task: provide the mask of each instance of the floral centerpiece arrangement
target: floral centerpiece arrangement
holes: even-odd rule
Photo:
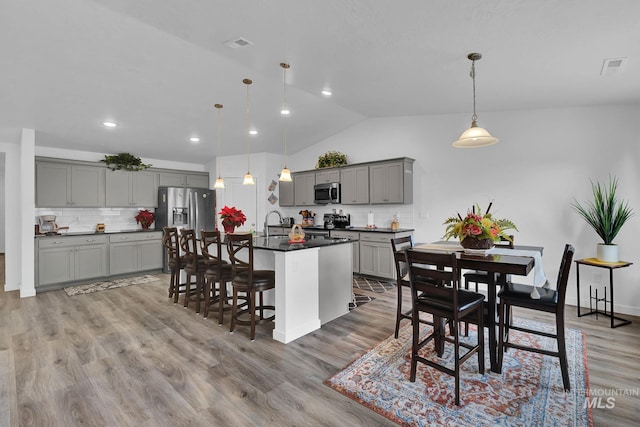
[[[472,210],[468,211],[464,219],[458,212],[457,217],[450,217],[442,224],[447,226],[444,237],[447,241],[451,238],[458,238],[462,247],[470,249],[488,249],[493,246],[494,242],[499,241],[503,239],[511,241],[511,237],[504,232],[511,229],[518,231],[514,223],[507,219],[496,219],[489,213],[492,205],[491,202],[483,215],[479,205],[472,206]]]
[[[140,210],[136,216],[134,217],[137,223],[141,225],[143,230],[149,229],[149,228],[154,221],[155,219],[155,213],[145,209],[144,210]]]
[[[224,230],[228,233],[232,233],[236,227],[242,226],[246,222],[246,217],[244,213],[240,210],[233,207],[229,207],[225,205],[219,213]]]

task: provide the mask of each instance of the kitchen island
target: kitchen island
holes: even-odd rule
[[[352,243],[350,239],[317,237],[309,239],[303,243],[289,243],[287,236],[259,237],[254,238],[254,263],[256,269],[270,269],[275,271],[275,326],[272,338],[283,343],[288,343],[319,328],[326,323],[349,312],[349,303],[352,298]]]

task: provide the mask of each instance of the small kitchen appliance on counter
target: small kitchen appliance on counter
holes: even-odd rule
[[[50,235],[54,235],[59,234],[60,231],[66,231],[70,227],[59,227],[56,223],[56,215],[42,215],[37,217],[39,226],[38,229],[41,234]]]
[[[325,213],[323,217],[324,225],[324,229],[344,229],[350,225],[350,214]]]

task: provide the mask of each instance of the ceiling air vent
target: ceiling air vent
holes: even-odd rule
[[[603,76],[609,76],[621,73],[626,65],[627,60],[626,56],[622,58],[616,58],[604,59],[601,74]]]
[[[240,48],[251,46],[253,45],[253,43],[246,39],[242,37],[240,37],[224,42],[224,44],[228,47],[235,49]]]

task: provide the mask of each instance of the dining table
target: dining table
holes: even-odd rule
[[[513,248],[518,255],[508,255],[506,251],[501,250],[499,254],[482,251],[466,251],[458,242],[438,241],[433,243],[423,244],[417,244],[409,250],[419,251],[456,253],[457,263],[459,269],[475,270],[487,272],[487,294],[488,316],[484,322],[488,330],[488,341],[491,371],[500,373],[497,356],[498,352],[497,328],[498,322],[496,317],[497,311],[497,288],[505,284],[509,275],[526,276],[533,270],[535,263],[533,256],[523,256],[522,254],[528,252],[532,254],[537,252],[542,254],[544,247],[537,246],[517,245]]]

